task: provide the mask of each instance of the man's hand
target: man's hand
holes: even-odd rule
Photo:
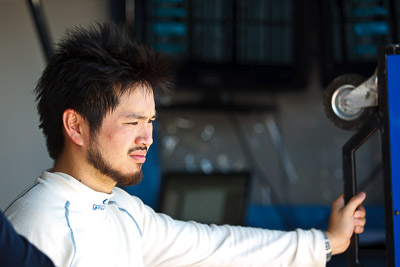
[[[359,234],[364,231],[364,227],[366,223],[366,212],[363,206],[361,206],[362,202],[366,199],[366,195],[363,191],[357,195],[351,198],[349,202],[345,206],[344,198],[343,194],[336,200],[332,203],[332,208],[329,221],[329,226],[326,234],[330,242],[332,250],[332,255],[339,254],[345,251],[348,247],[350,243],[350,239],[353,233]]]

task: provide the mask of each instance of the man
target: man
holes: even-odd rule
[[[39,267],[54,266],[50,259],[29,242],[26,238],[17,234],[12,226],[2,212],[0,212],[0,266],[27,267]]]
[[[343,196],[333,203],[329,227],[326,233],[315,229],[284,232],[233,226],[219,226],[177,221],[165,215],[156,213],[135,197],[116,187],[116,184],[127,185],[139,183],[142,177],[141,168],[152,141],[152,124],[156,117],[154,92],[166,90],[171,82],[167,61],[162,55],[132,42],[121,29],[112,25],[106,24],[86,29],[78,28],[70,32],[62,41],[39,81],[36,90],[41,127],[45,135],[49,154],[54,160],[54,167],[37,178],[36,183],[10,205],[6,213],[18,232],[25,236],[51,258],[57,266],[267,266],[324,266],[330,255],[345,251],[353,232],[362,233],[365,225],[365,210],[360,206],[365,198],[364,192],[355,197],[344,207]]]

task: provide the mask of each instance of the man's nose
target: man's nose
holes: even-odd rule
[[[153,134],[153,128],[148,126],[146,127],[147,126],[143,127],[142,128],[137,138],[136,139],[136,143],[139,145],[144,145],[148,147],[153,143],[152,132]]]

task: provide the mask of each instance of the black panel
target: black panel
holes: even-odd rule
[[[368,77],[372,75],[377,65],[377,48],[382,45],[387,45],[392,43],[399,42],[399,0],[329,0],[325,1],[321,1],[322,5],[321,17],[322,25],[321,29],[322,45],[323,78],[325,85],[338,76],[347,73],[357,73]]]
[[[136,39],[170,55],[174,62],[178,88],[202,90],[208,92],[218,90],[225,91],[248,90],[301,89],[305,86],[308,76],[308,30],[309,10],[308,1],[302,1],[284,0],[280,1],[266,0],[255,0],[251,1],[241,0],[144,0],[135,2],[139,8],[135,8],[135,29],[133,34]]]

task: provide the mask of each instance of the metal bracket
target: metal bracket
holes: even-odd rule
[[[378,92],[377,88],[378,78],[377,79],[378,68],[376,68],[374,74],[368,79],[357,87],[352,90],[344,97],[340,100],[340,104],[344,110],[355,110],[367,107],[374,107],[378,106]]]

